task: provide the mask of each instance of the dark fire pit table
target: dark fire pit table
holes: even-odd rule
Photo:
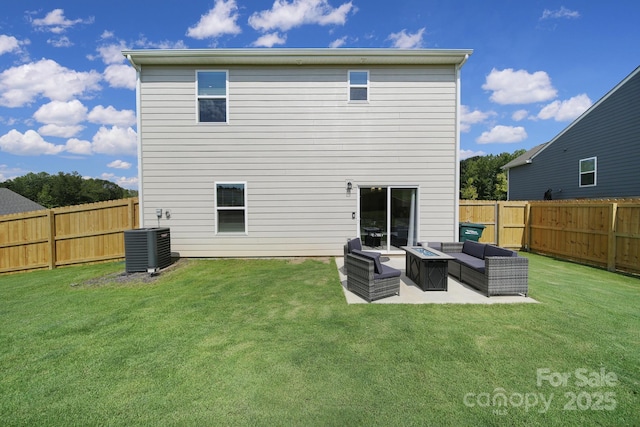
[[[419,286],[424,291],[447,291],[448,267],[448,261],[455,258],[431,248],[419,247],[413,247],[403,246],[402,248],[406,253],[406,276]]]

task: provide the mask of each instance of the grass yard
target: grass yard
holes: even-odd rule
[[[125,270],[123,262],[0,276],[0,422],[3,426],[20,425],[386,425],[464,426],[497,425],[636,426],[640,424],[640,279],[533,255],[530,259],[530,295],[541,304],[473,305],[346,305],[334,262],[271,260],[193,260],[164,274],[153,283],[100,283],[87,280]]]

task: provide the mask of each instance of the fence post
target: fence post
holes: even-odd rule
[[[129,228],[134,230],[135,226],[135,207],[134,200],[133,198],[129,198],[128,203],[128,216]]]
[[[524,250],[528,252],[530,251],[531,229],[531,204],[527,200],[525,210],[524,225],[525,227],[523,231],[524,239]]]
[[[47,214],[48,218],[49,235],[48,239],[49,253],[49,269],[55,269],[56,267],[57,256],[56,251],[56,235],[55,231],[56,227],[55,220],[55,213],[53,209],[49,209]]]
[[[608,224],[608,254],[607,267],[608,271],[615,272],[616,270],[616,253],[617,249],[616,228],[617,211],[618,203],[612,203],[609,210],[610,218],[610,224]]]
[[[502,224],[501,225],[502,219],[501,220],[502,211],[501,213],[502,206],[499,201],[495,201],[494,212],[494,241],[496,242],[496,246],[500,246],[501,242],[500,236]]]

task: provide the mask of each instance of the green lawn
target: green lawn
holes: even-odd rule
[[[596,425],[619,426],[640,424],[640,279],[533,255],[530,259],[530,295],[541,304],[433,305],[346,304],[334,262],[271,260],[194,260],[161,276],[157,282],[90,284],[86,280],[124,270],[123,262],[0,276],[0,424],[5,425],[341,425],[471,425]]]

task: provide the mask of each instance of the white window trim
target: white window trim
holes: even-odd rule
[[[597,184],[597,157],[588,157],[590,158],[580,159],[579,162],[579,186],[580,188],[591,187],[595,187]],[[583,161],[591,161],[589,160],[593,160],[594,164],[594,168],[593,172],[582,172],[582,168],[581,166]],[[583,174],[587,174],[588,173],[593,173],[594,175],[594,180],[593,184],[583,185],[582,184],[582,179]]]
[[[197,124],[206,125],[220,125],[229,123],[229,70],[213,69],[196,69],[195,72],[195,120]],[[198,93],[198,73],[202,72],[225,72],[225,96],[200,96]],[[201,122],[199,118],[200,117],[199,106],[199,99],[220,99],[224,98],[226,102],[226,116],[224,122]]]
[[[215,218],[215,235],[226,236],[245,236],[249,234],[248,230],[248,186],[246,181],[216,181],[214,184],[214,196]],[[229,207],[219,207],[217,204],[218,199],[217,194],[217,185],[233,184],[237,185],[239,184],[244,186],[244,205],[242,208],[244,211],[244,232],[219,232],[219,221],[218,212],[221,210],[240,210],[241,208],[237,206]]]
[[[357,69],[353,70],[348,70],[347,77],[348,82],[347,89],[347,98],[349,103],[360,104],[364,104],[369,103],[370,97],[370,74],[369,70],[360,70]],[[356,88],[366,88],[367,94],[367,100],[351,100],[351,87]],[[365,85],[359,84],[351,84],[351,72],[365,72],[367,76],[367,82]]]

